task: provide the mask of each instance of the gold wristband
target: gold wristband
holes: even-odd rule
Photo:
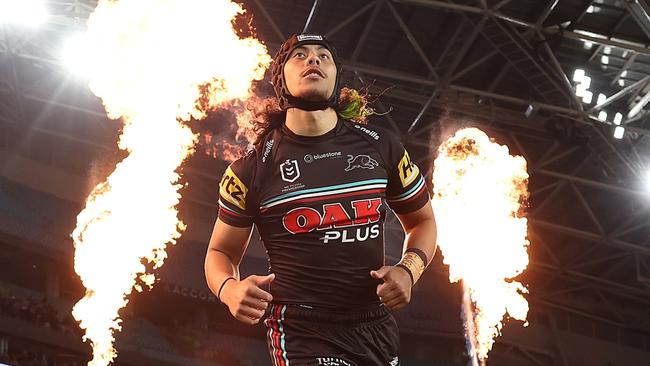
[[[398,264],[398,265],[402,265],[406,267],[411,273],[413,277],[413,284],[415,284],[423,273],[425,268],[425,264],[421,258],[416,253],[410,252],[406,252]]]

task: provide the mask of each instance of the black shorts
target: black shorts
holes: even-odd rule
[[[399,365],[398,353],[400,345],[399,333],[396,321],[384,306],[380,305],[364,310],[339,312],[306,307],[302,305],[292,305],[272,303],[264,323],[267,328],[267,345],[273,366],[310,366],[314,365],[333,366],[394,366]]]

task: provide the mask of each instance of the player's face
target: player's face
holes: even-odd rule
[[[332,94],[335,86],[337,69],[330,52],[327,48],[319,45],[303,45],[293,50],[290,55],[284,67],[284,76],[287,87],[291,95],[313,101],[320,101],[327,100]]]

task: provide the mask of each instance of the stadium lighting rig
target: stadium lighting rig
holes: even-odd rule
[[[617,139],[622,139],[624,135],[625,131],[625,128],[621,126],[622,118],[622,114],[617,112],[615,115],[614,120],[613,122],[616,126],[614,130],[614,137]]]
[[[572,80],[576,83],[575,92],[577,97],[582,98],[582,102],[586,104],[591,104],[593,101],[594,92],[589,90],[592,80],[583,69],[575,69]],[[625,128],[621,125],[623,117],[621,113],[617,112],[614,116],[614,120],[612,122],[615,126],[613,133],[613,137],[617,139],[623,139],[625,132]],[[608,113],[600,109],[597,119],[607,124]],[[607,100],[607,96],[602,93],[598,93],[596,104],[597,106],[602,104]],[[606,64],[608,60],[602,59],[602,63]]]
[[[576,69],[573,76],[573,81],[577,83],[575,92],[578,97],[582,98],[583,103],[587,104],[591,104],[593,97],[593,91],[588,90],[591,85],[591,77],[587,76],[583,69]]]

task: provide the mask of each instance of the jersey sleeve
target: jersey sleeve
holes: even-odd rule
[[[417,210],[423,207],[430,198],[426,187],[425,180],[416,164],[412,162],[407,151],[396,137],[391,136],[389,143],[388,160],[388,183],[386,193],[386,200],[391,209],[398,214],[406,214]]]
[[[247,154],[231,163],[225,171],[219,184],[219,207],[218,218],[222,221],[230,225],[238,227],[246,227],[252,225],[257,213],[257,209],[252,198],[255,193],[251,191],[252,183],[254,178],[256,165],[256,155],[254,150],[250,150]]]

